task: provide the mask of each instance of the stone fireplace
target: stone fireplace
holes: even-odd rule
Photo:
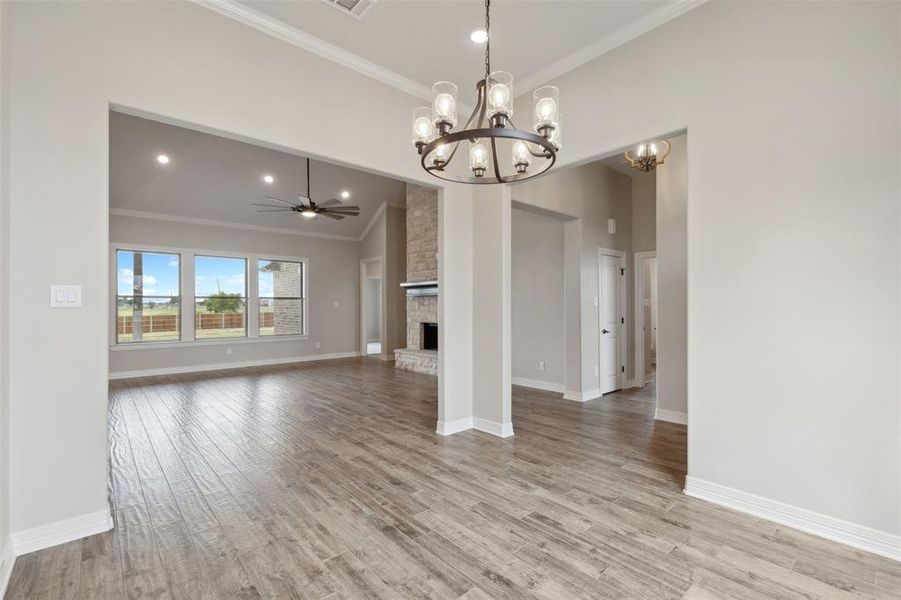
[[[406,246],[407,284],[419,282],[437,282],[438,219],[437,190],[408,184],[406,195],[406,228],[407,242]],[[406,338],[406,348],[395,350],[395,367],[428,374],[437,375],[439,344],[437,332],[438,316],[437,285],[428,290],[408,288],[406,300],[407,317]]]

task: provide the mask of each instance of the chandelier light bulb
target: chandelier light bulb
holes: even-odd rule
[[[523,141],[517,141],[513,146],[513,152],[512,159],[513,165],[520,174],[525,173],[530,163],[530,157],[528,145]]]
[[[476,142],[470,146],[470,167],[477,178],[478,177],[482,177],[488,166],[488,152],[486,146],[480,142]]]
[[[556,113],[556,103],[553,98],[543,98],[536,104],[536,112],[540,121],[551,123]]]
[[[418,138],[426,139],[430,132],[431,128],[431,123],[427,118],[421,117],[416,120],[415,125],[415,131]]]
[[[640,158],[646,156],[646,147],[643,143],[642,145],[640,145],[638,149],[637,154]]]
[[[505,85],[499,83],[491,86],[489,94],[489,100],[493,108],[504,107],[508,103],[510,96],[509,88]]]
[[[655,156],[656,156],[657,152],[656,144],[652,143],[651,145],[650,143],[650,155]]]
[[[438,130],[442,135],[450,131],[457,121],[457,86],[449,82],[439,82],[434,84],[432,90],[434,95],[433,106],[433,121]]]
[[[434,148],[432,160],[434,166],[442,166],[446,163],[447,159],[448,151],[448,145],[443,143]]]
[[[419,149],[434,139],[435,135],[434,125],[432,121],[432,109],[429,107],[418,107],[413,110],[412,119],[412,143]]]

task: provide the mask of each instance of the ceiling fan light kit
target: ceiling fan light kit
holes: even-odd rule
[[[305,219],[312,220],[318,219],[319,215],[335,220],[341,220],[348,216],[359,216],[360,210],[358,206],[343,205],[340,200],[333,198],[320,203],[313,202],[310,190],[311,184],[310,158],[306,158],[307,174],[307,187],[306,196],[298,196],[299,203],[291,202],[268,196],[264,199],[270,203],[253,203],[254,206],[260,207],[257,212],[292,212],[297,213]]]
[[[552,168],[561,147],[561,118],[559,92],[555,86],[544,86],[533,92],[533,117],[534,131],[518,130],[513,122],[513,75],[504,71],[490,71],[490,0],[485,1],[485,32],[486,36],[485,77],[476,84],[477,104],[461,130],[453,130],[457,125],[457,86],[451,82],[441,81],[433,84],[433,106],[414,108],[412,118],[412,141],[421,158],[421,165],[428,173],[443,180],[473,184],[487,184],[510,183],[534,177]],[[468,145],[470,175],[456,175],[446,171],[462,143]],[[511,167],[502,169],[498,155],[498,145],[502,142],[510,146]]]

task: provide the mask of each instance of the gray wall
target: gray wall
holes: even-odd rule
[[[656,169],[656,182],[658,309],[657,387],[658,409],[687,414],[687,188],[687,146],[686,135],[671,139],[672,152],[665,164]]]
[[[569,221],[564,225],[565,366],[564,375],[566,391],[592,395],[599,387],[599,381],[594,369],[599,364],[598,311],[594,301],[598,294],[598,247],[625,250],[627,268],[632,262],[631,178],[597,162],[583,166],[559,170],[550,175],[512,186],[512,196],[515,202],[548,211]],[[634,330],[627,329],[626,378],[633,374]],[[634,286],[627,282],[627,322],[632,322]],[[614,217],[617,222],[617,234],[608,234],[607,217]]]
[[[512,377],[564,385],[564,220],[515,207],[512,211],[511,305],[512,315]],[[539,361],[545,361],[545,371],[539,370]]]
[[[149,219],[110,215],[110,243],[189,248],[208,251],[270,253],[275,256],[308,258],[307,290],[308,294],[309,340],[270,340],[251,342],[235,341],[229,344],[194,344],[184,347],[169,348],[111,349],[109,356],[109,370],[111,374],[135,371],[183,368],[251,361],[282,360],[298,357],[358,351],[359,295],[359,262],[360,244],[355,242]],[[183,309],[191,306],[190,299],[184,298]]]
[[[656,171],[648,173],[638,173],[632,177],[632,252],[650,251],[656,249],[656,228],[657,224],[656,203]]]

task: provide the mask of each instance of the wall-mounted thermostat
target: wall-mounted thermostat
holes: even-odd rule
[[[615,218],[608,218],[608,233],[612,235],[616,233],[616,222]]]
[[[80,285],[61,285],[51,284],[50,289],[50,306],[56,308],[70,308],[81,307],[82,303],[82,290]]]

